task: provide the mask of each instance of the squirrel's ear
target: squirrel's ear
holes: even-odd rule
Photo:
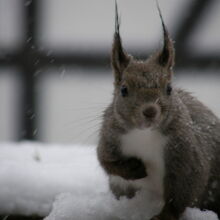
[[[157,6],[159,13],[159,15],[161,20],[163,31],[164,43],[162,51],[160,52],[158,57],[158,61],[160,65],[169,69],[172,69],[174,65],[175,61],[175,51],[172,39],[170,37],[165,24],[163,20],[162,14],[158,4],[157,2]]]
[[[123,70],[126,68],[130,60],[130,56],[125,52],[122,46],[122,44],[119,29],[120,24],[119,23],[118,12],[117,7],[117,3],[115,3],[115,28],[114,39],[112,49],[112,54],[111,58],[112,64],[115,74],[116,80],[119,82],[121,79]]]

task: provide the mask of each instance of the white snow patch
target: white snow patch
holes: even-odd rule
[[[152,216],[151,212],[147,211],[146,203],[144,203],[144,195],[139,195],[133,199],[129,200],[125,198],[123,198],[118,201],[108,192],[94,196],[81,196],[77,197],[72,194],[62,194],[58,196],[54,204],[53,209],[49,216],[44,220],[80,220],[78,219],[87,220],[128,220],[126,219],[133,220],[148,220]]]
[[[44,219],[47,220],[108,220],[148,220],[151,218],[154,211],[150,211],[146,209],[146,205],[153,206],[150,204],[146,204],[144,198],[145,194],[141,194],[137,195],[134,199],[129,200],[124,198],[119,201],[117,201],[113,198],[111,194],[107,193],[102,194],[97,197],[76,197],[75,195],[68,193],[62,194],[57,197],[55,203],[54,201],[53,209],[49,216]],[[180,220],[218,220],[217,216],[214,212],[210,211],[202,211],[196,208],[187,208]]]
[[[207,211],[202,211],[196,208],[187,208],[184,213],[184,214],[181,219],[182,220],[218,220],[218,218],[216,214],[214,212],[206,210]]]
[[[68,192],[78,195],[91,197],[91,195],[102,193],[108,190],[107,180],[97,161],[94,147],[90,147],[76,146],[72,147],[43,145],[34,143],[25,143],[23,144],[0,144],[0,213],[7,214],[22,214],[27,215],[36,214],[44,216],[49,214],[56,196],[61,193]]]
[[[151,208],[156,206],[151,203],[146,203],[147,192],[141,191],[132,199],[121,198],[118,202],[110,192],[108,186],[108,179],[100,167],[96,157],[95,147],[89,146],[84,147],[79,145],[73,146],[44,145],[39,143],[25,143],[0,143],[0,213],[5,215],[16,214],[28,215],[35,214],[43,216],[48,216],[44,220],[136,220],[147,220],[156,211]],[[218,219],[215,214],[208,211],[202,212],[197,209],[187,209],[182,220],[203,220],[205,219],[214,220]]]

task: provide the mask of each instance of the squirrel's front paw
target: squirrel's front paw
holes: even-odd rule
[[[144,165],[142,161],[138,159],[134,158],[130,158],[125,161],[124,162],[124,172],[122,177],[125,179],[130,180],[134,180],[143,178],[147,176],[146,170]]]
[[[123,196],[127,197],[129,199],[133,198],[135,195],[137,190],[132,187],[128,186],[129,187],[122,189],[124,188],[120,188],[119,186],[114,185],[110,185],[110,188],[115,197],[115,198],[119,200],[121,196],[122,198]]]

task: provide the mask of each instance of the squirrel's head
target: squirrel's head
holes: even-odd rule
[[[162,24],[164,41],[163,48],[144,61],[137,60],[126,53],[122,46],[122,43],[119,31],[119,22],[118,18],[117,5],[116,6],[116,16],[114,40],[112,50],[112,66],[114,71],[115,81],[115,87],[113,105],[114,111],[118,120],[130,127],[139,128],[145,128],[158,125],[163,119],[167,112],[172,95],[172,86],[171,82],[172,78],[174,62],[174,49],[172,40],[170,38],[163,20],[159,7],[158,9]]]

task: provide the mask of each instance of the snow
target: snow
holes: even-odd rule
[[[72,146],[62,145],[49,145],[38,143],[24,142],[26,143],[0,143],[0,214],[19,214],[26,215],[37,214],[41,216],[47,216],[44,220],[87,220],[108,220],[112,219],[119,220],[131,219],[132,220],[147,220],[156,211],[152,208],[157,206],[146,200],[147,192],[140,192],[132,199],[123,198],[118,201],[113,197],[108,188],[108,179],[100,167],[97,160],[94,146],[86,146],[76,145]],[[213,220],[217,220],[216,215],[212,212],[207,211],[203,212],[197,209],[187,209],[182,220],[201,220],[206,219]]]
[[[182,218],[180,219],[183,220],[190,220],[188,219],[197,220],[218,220],[218,218],[216,214],[212,212],[207,210],[205,211],[200,211],[199,209],[193,208],[194,209],[190,208],[187,208],[185,211],[185,212]]]
[[[113,198],[113,196],[108,192],[95,196],[91,197],[85,196],[87,197],[81,197],[76,198],[76,196],[71,194],[62,194],[57,197],[53,207],[53,209],[49,216],[45,220],[63,220],[78,219],[101,220],[128,220],[126,219],[133,220],[141,220],[148,219],[154,214],[154,210],[149,209],[147,212],[147,205],[152,206],[152,204],[146,203],[145,194],[139,194],[133,199],[129,200],[124,198],[119,201]]]
[[[23,214],[27,215],[34,214],[38,214],[43,216],[49,214],[56,195],[66,192],[72,193],[76,195],[80,193],[81,196],[89,194],[91,192],[97,194],[107,191],[107,181],[102,171],[99,166],[95,156],[95,151],[94,147],[82,147],[77,146],[72,148],[70,147],[45,145],[34,143],[25,143],[21,144],[0,144],[0,213],[15,214]]]

